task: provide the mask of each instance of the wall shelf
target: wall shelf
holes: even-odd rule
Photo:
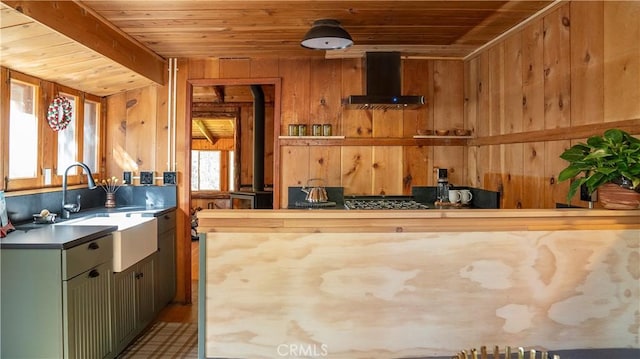
[[[280,145],[283,146],[463,146],[467,145],[468,139],[473,138],[470,136],[424,136],[402,137],[387,138],[375,137],[356,137],[334,136],[279,136]]]

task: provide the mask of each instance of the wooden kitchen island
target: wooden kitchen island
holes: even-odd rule
[[[391,358],[450,356],[463,349],[509,345],[548,350],[590,348],[640,348],[640,211],[562,209],[554,210],[424,210],[420,211],[272,210],[204,210],[198,213],[200,231],[208,233],[201,247],[201,348],[208,358],[276,358],[280,357]]]

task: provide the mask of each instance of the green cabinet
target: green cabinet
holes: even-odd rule
[[[158,311],[168,304],[174,299],[176,290],[176,270],[175,255],[176,251],[175,246],[176,238],[176,211],[174,210],[157,217],[158,233],[158,257],[156,263],[156,277],[155,304]]]
[[[154,294],[155,280],[154,267],[157,260],[157,252],[121,272],[114,273],[114,291],[113,304],[114,318],[115,352],[118,353],[124,349],[154,318],[156,311],[154,300]]]
[[[0,306],[1,330],[0,357],[16,359],[23,358],[64,358],[68,359],[93,358],[109,358],[114,356],[111,325],[112,271],[113,240],[110,234],[92,241],[67,249],[3,249],[0,253],[1,277]]]

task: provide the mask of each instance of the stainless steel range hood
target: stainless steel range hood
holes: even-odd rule
[[[343,103],[345,108],[354,109],[413,109],[421,107],[425,103],[424,96],[418,95],[401,95],[402,76],[400,52],[368,52],[366,55],[366,95],[352,95],[345,99]]]

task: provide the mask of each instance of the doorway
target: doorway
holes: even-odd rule
[[[253,168],[253,138],[254,134],[253,113],[254,100],[251,88],[260,87],[264,95],[265,108],[264,139],[264,170],[263,177],[265,186],[272,190],[275,199],[278,195],[278,186],[279,176],[276,169],[279,158],[278,141],[280,122],[280,102],[281,80],[277,78],[267,78],[249,79],[200,79],[187,81],[186,104],[186,121],[185,131],[188,137],[186,142],[189,146],[185,151],[185,188],[181,193],[189,200],[189,213],[193,213],[193,221],[199,210],[232,208],[229,192],[251,188],[254,173]],[[185,254],[184,258],[185,280],[197,286],[199,278],[198,243],[204,236],[198,231],[196,222],[194,231],[190,227],[184,243]],[[185,292],[191,298],[191,288]]]

